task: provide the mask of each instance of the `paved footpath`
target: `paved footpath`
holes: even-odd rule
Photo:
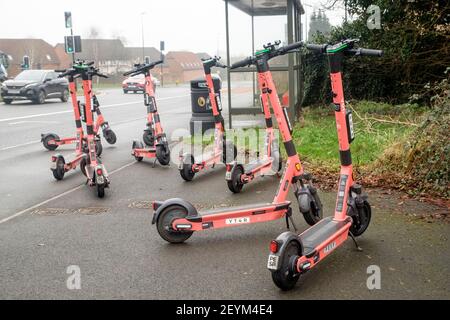
[[[99,200],[91,189],[84,186],[75,188],[84,182],[80,174],[75,172],[60,183],[53,180],[47,166],[50,153],[43,150],[39,143],[0,151],[1,180],[0,189],[0,220],[47,199],[45,203],[0,224],[0,299],[20,298],[45,299],[133,298],[142,299],[303,299],[365,298],[372,299],[449,299],[450,277],[449,237],[450,225],[441,223],[427,223],[414,217],[414,213],[444,210],[411,200],[400,200],[373,190],[370,194],[373,210],[373,221],[367,232],[359,239],[363,252],[357,252],[350,240],[316,268],[301,278],[296,288],[289,292],[281,292],[273,285],[266,263],[269,241],[286,229],[284,220],[194,234],[184,245],[170,245],[161,239],[151,221],[150,200],[182,197],[202,208],[218,207],[271,201],[279,182],[273,177],[267,177],[245,187],[243,193],[234,196],[226,187],[223,166],[199,175],[190,183],[183,182],[174,163],[170,167],[152,166],[150,162],[135,163],[129,154],[130,140],[142,131],[141,99],[130,95],[123,99],[137,100],[139,105],[104,110],[111,122],[126,121],[113,127],[118,130],[118,145],[105,148],[103,159],[113,173],[111,189],[107,191],[105,199]],[[34,139],[45,123],[27,123],[26,130],[17,129],[19,119],[0,122],[2,148],[26,142],[25,138]],[[189,103],[189,97],[178,97],[160,104],[166,106],[167,114],[161,113],[168,129],[189,118],[189,112],[176,109],[177,103]],[[367,268],[373,264],[381,268],[381,290],[367,290]],[[68,276],[67,268],[72,265],[80,266],[81,274],[81,290],[68,290],[66,284]],[[326,215],[331,214],[334,203],[334,193],[321,193]],[[295,221],[300,230],[308,228],[294,205]],[[178,92],[162,92],[162,96],[183,96]],[[57,125],[71,127],[58,118],[53,118]],[[14,134],[5,128],[5,123],[16,130]],[[52,200],[48,199],[63,192],[67,193]],[[2,113],[0,120],[12,117]]]

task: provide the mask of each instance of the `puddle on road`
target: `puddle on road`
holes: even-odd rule
[[[88,207],[84,208],[77,208],[73,209],[61,208],[40,208],[33,210],[30,214],[34,215],[47,216],[70,215],[99,215],[110,212],[110,208],[104,207]]]

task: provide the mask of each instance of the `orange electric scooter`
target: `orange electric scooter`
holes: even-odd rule
[[[231,141],[227,141],[226,138],[223,117],[221,113],[221,104],[220,95],[215,92],[213,80],[211,73],[213,67],[225,68],[228,67],[219,62],[221,57],[215,57],[208,59],[202,59],[209,95],[209,99],[215,123],[214,134],[214,150],[209,154],[202,156],[201,159],[195,159],[193,154],[180,152],[179,165],[179,171],[182,178],[186,181],[192,181],[196,173],[197,173],[210,167],[214,168],[217,163],[228,163],[234,160],[237,155],[237,149]]]
[[[290,220],[293,226],[291,202],[287,199],[290,187],[293,186],[302,213],[307,223],[314,224],[322,218],[321,204],[317,192],[311,185],[311,175],[304,172],[291,135],[292,130],[288,117],[287,111],[281,106],[278,95],[269,66],[270,59],[292,52],[302,46],[302,41],[282,47],[270,44],[256,54],[232,65],[231,69],[253,65],[257,68],[260,87],[267,93],[277,121],[288,159],[278,190],[272,202],[255,204],[239,207],[235,207],[199,212],[191,203],[179,198],[170,199],[162,202],[158,201],[153,202],[154,213],[152,223],[156,225],[157,231],[163,239],[171,243],[181,243],[187,240],[194,232],[222,228],[239,226],[247,224],[277,220],[284,217],[288,226]]]
[[[92,92],[92,98],[95,114],[96,112],[97,118],[95,124],[94,130],[96,138],[97,147],[96,149],[99,157],[102,152],[102,147],[99,132],[101,128],[103,136],[108,143],[112,145],[116,143],[117,139],[115,132],[111,128],[108,122],[104,118],[101,112],[99,103],[96,95]],[[59,146],[69,144],[78,143],[78,134],[74,137],[60,138],[56,133],[47,133],[45,134],[41,134],[41,141],[46,149],[52,151],[56,150]],[[77,77],[69,77],[69,89],[72,100],[73,108],[80,108],[84,107],[76,98],[76,88],[75,81]],[[75,116],[75,123],[78,132],[78,122],[81,120]],[[54,70],[57,72],[63,72],[66,70]]]
[[[309,44],[305,46],[309,49],[323,53],[327,55],[331,72],[331,81],[333,100],[333,107],[335,112],[341,167],[334,216],[325,218],[299,235],[292,232],[284,232],[271,242],[267,266],[271,273],[274,284],[283,290],[288,290],[294,287],[300,276],[314,267],[332,252],[344,243],[350,236],[359,249],[355,237],[362,235],[368,227],[371,219],[371,209],[367,195],[363,193],[361,186],[354,182],[350,144],[354,138],[354,134],[351,111],[346,109],[342,79],[342,60],[348,56],[382,56],[383,52],[378,50],[355,48],[356,40],[345,40],[334,45],[321,45]]]
[[[123,74],[125,76],[135,76],[139,74],[144,74],[145,78],[145,84],[144,103],[147,108],[147,127],[144,131],[143,138],[144,143],[134,139],[132,146],[132,155],[139,162],[146,158],[158,160],[161,165],[169,165],[170,161],[170,151],[166,135],[163,131],[158,113],[154,90],[150,72],[154,67],[164,62],[162,60],[151,63],[139,64],[134,65],[134,69]]]
[[[79,165],[82,172],[87,178],[87,185],[96,187],[98,197],[103,198],[105,194],[105,188],[108,188],[110,183],[109,177],[105,167],[97,156],[97,147],[95,131],[94,116],[95,108],[92,97],[92,80],[93,76],[108,77],[98,72],[93,66],[93,62],[86,63],[83,61],[78,61],[74,63],[72,68],[67,70],[60,74],[60,77],[68,76],[70,85],[72,102],[74,108],[75,118],[80,120],[76,121],[77,129],[77,141],[75,158],[67,162],[63,155],[59,154],[52,156],[53,167],[51,169],[53,175],[56,180],[62,180],[66,172],[75,169]],[[79,76],[82,79],[85,103],[81,104],[78,103],[75,91],[75,78]],[[86,135],[85,137],[82,125],[82,121],[86,123]]]

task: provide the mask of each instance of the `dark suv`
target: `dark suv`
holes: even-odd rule
[[[68,101],[69,96],[68,85],[68,81],[63,78],[58,78],[58,73],[51,70],[24,70],[12,80],[8,80],[1,84],[1,97],[6,104],[11,104],[13,100],[30,100],[38,104],[43,104],[47,98],[58,98],[64,102]]]

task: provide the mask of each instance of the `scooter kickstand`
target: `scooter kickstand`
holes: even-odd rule
[[[287,229],[291,229],[290,228],[289,220],[291,222],[295,232],[297,232],[298,229],[297,228],[292,217],[292,210],[290,207],[286,213],[285,217],[286,221]]]
[[[155,158],[152,164],[152,168],[155,168],[157,159]]]
[[[354,243],[356,247],[357,251],[362,252],[363,250],[358,244],[357,240],[356,239],[353,234],[349,231],[349,234]]]

